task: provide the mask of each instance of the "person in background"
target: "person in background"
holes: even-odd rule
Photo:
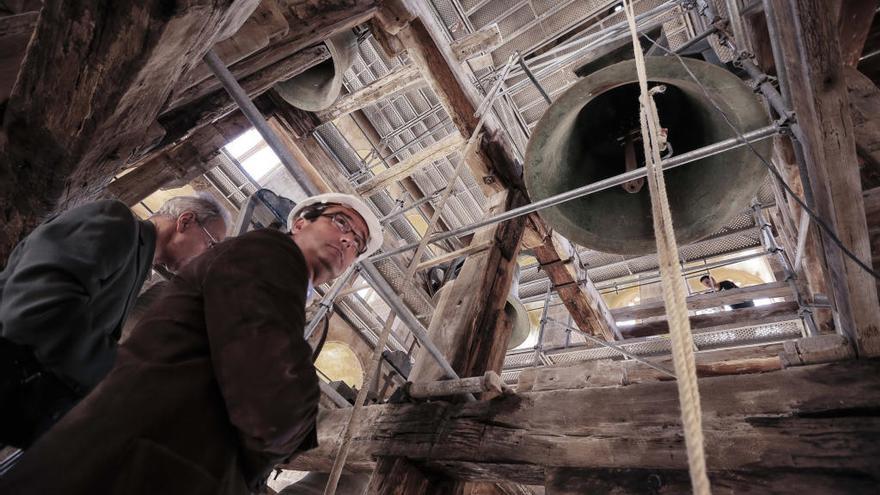
[[[340,276],[350,265],[378,250],[382,243],[381,225],[373,211],[357,197],[341,194],[324,194],[304,200],[291,211],[288,222],[290,232],[267,229],[256,230],[226,241],[188,264],[169,282],[152,307],[121,346],[113,370],[98,387],[23,455],[18,465],[0,479],[0,493],[33,494],[241,494],[261,492],[273,467],[296,453],[317,446],[316,423],[320,393],[313,361],[317,353],[304,339],[306,294],[314,287]],[[64,466],[47,476],[46,468]]]
[[[215,200],[205,197],[172,197],[148,220],[139,220],[124,203],[114,200],[103,200],[83,205],[52,217],[39,226],[17,245],[0,275],[0,443],[25,449],[90,391],[109,371],[114,361],[123,323],[153,265],[175,271],[225,237],[228,214]]]
[[[722,291],[740,288],[735,283],[729,280],[718,282],[711,275],[703,275],[700,279],[701,284],[707,288],[716,291]],[[731,309],[739,309],[743,308],[754,307],[755,305],[753,301],[747,301],[729,305]]]

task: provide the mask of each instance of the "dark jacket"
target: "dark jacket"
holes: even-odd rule
[[[74,383],[84,392],[92,389],[109,371],[115,359],[117,342],[128,311],[150,271],[156,243],[156,230],[152,223],[138,220],[124,203],[113,200],[104,200],[83,205],[53,217],[38,227],[16,246],[0,276],[0,336],[20,345],[28,346],[41,364]]]
[[[724,280],[719,283],[719,291],[738,289],[739,287],[733,282],[728,280]],[[731,309],[740,309],[745,308],[754,307],[755,305],[753,301],[746,301],[741,303],[731,304],[729,305]]]
[[[225,241],[188,264],[168,285],[150,311],[120,348],[115,366],[105,380],[24,455],[20,463],[0,481],[0,493],[33,494],[183,494],[246,493],[259,487],[272,467],[296,451],[317,446],[315,431],[319,390],[310,347],[303,338],[307,271],[303,255],[286,234],[262,229]]]

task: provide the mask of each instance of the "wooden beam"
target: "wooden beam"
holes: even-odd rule
[[[469,97],[462,88],[461,83],[447,62],[442,52],[421,19],[417,18],[404,27],[397,35],[405,47],[413,62],[420,70],[424,79],[449,115],[453,123],[463,138],[468,139],[476,129],[478,119],[474,116],[475,108]],[[501,190],[502,185],[497,178],[499,174],[495,172],[493,165],[484,154],[478,152],[466,158],[469,167],[477,182],[488,197]]]
[[[163,146],[179,142],[198,129],[213,122],[238,109],[237,105],[225,89],[219,88],[213,92],[159,115],[159,122],[165,130],[165,134],[159,146]],[[278,81],[291,78],[329,59],[330,55],[326,47],[321,45],[305,49],[245,77],[238,82],[252,100],[269,89]]]
[[[223,146],[251,127],[250,123],[241,112],[234,111],[213,124],[204,126],[198,129],[186,140],[176,145],[167,147],[165,151],[153,155],[147,160],[140,163],[130,171],[111,182],[102,193],[102,197],[115,198],[131,206],[141,201],[157,190],[177,180],[191,179],[203,173],[216,165],[215,158]]]
[[[0,103],[6,100],[10,95],[22,61],[26,53],[26,49],[37,22],[39,11],[32,11],[19,14],[0,17]]]
[[[404,160],[377,174],[365,182],[356,187],[357,193],[366,197],[380,192],[389,186],[401,180],[430,165],[435,161],[443,158],[461,149],[464,142],[459,134],[453,133],[426,147]]]
[[[442,292],[429,326],[428,331],[437,347],[442,351],[454,370],[462,377],[481,375],[487,371],[501,372],[512,325],[505,315],[504,309],[515,269],[519,243],[524,227],[524,219],[515,219],[510,221],[486,227],[476,233],[471,243],[475,246],[489,244],[487,249],[469,256],[450,289]],[[437,364],[423,351],[418,357],[409,378],[412,381],[432,381],[442,379],[444,374]],[[492,211],[498,212],[519,206],[523,201],[522,197],[514,193],[500,193],[494,197]]]
[[[486,242],[475,244],[472,242],[471,244],[461,249],[455,250],[417,264],[416,271],[419,271],[451,261],[459,257],[472,255],[483,251],[491,247],[491,242]]]
[[[695,353],[697,372],[700,377],[758,373],[781,369],[786,367],[840,361],[853,358],[854,354],[851,344],[842,336],[835,334],[828,334],[816,337],[803,338],[782,343],[774,343],[727,349],[700,351]],[[635,360],[621,360],[604,359],[573,364],[525,368],[518,374],[516,385],[517,393],[577,389],[588,387],[627,386],[636,384],[660,381],[670,381],[672,377]],[[659,357],[642,357],[648,361],[668,370],[674,370],[671,354]],[[551,358],[555,354],[549,351]]]
[[[860,158],[867,162],[865,166],[872,168],[874,173],[880,173],[880,118],[880,91],[872,80],[853,67],[845,67],[844,72],[853,126],[853,131],[857,152]]]
[[[12,246],[57,205],[62,209],[96,196],[135,150],[155,141],[160,133],[154,121],[179,77],[213,45],[221,30],[240,27],[257,5],[258,0],[190,1],[177,3],[170,11],[163,0],[114,2],[111,9],[99,0],[75,2],[45,1],[14,90],[5,108],[0,139],[0,247],[0,259],[6,259]]]
[[[532,251],[553,285],[554,289],[571,315],[577,327],[582,331],[596,336],[600,336],[609,341],[615,341],[615,326],[614,319],[601,296],[589,280],[582,288],[574,275],[565,265],[559,251],[559,243],[562,239],[558,236],[544,235],[542,245],[533,247]],[[567,255],[563,252],[563,256],[567,259]],[[542,224],[541,228],[546,229]]]
[[[793,107],[806,142],[802,143],[807,168],[818,212],[834,229],[845,245],[862,260],[870,261],[870,246],[863,203],[851,199],[860,197],[861,191],[858,163],[841,56],[834,3],[815,0],[794,1],[772,0],[775,11],[779,37],[779,45],[786,71]],[[874,279],[851,261],[825,236],[823,243],[830,274],[833,300],[840,317],[841,330],[851,337],[860,353],[867,356],[880,355],[880,307]]]
[[[380,78],[351,93],[339,97],[331,107],[316,113],[323,122],[328,122],[373,104],[379,101],[404,91],[417,88],[425,84],[418,67],[408,64],[400,67]]]
[[[878,5],[878,0],[837,0],[833,3],[838,4],[837,28],[840,35],[840,42],[841,60],[844,65],[853,67],[857,66],[870,30]]]
[[[546,471],[545,495],[578,495],[586,493],[612,493],[616,495],[667,494],[692,493],[692,486],[687,470],[674,470],[645,468],[584,470],[575,468],[559,468]],[[728,495],[743,493],[762,493],[785,494],[818,493],[829,495],[843,495],[873,492],[876,487],[872,478],[855,475],[829,474],[819,470],[814,471],[802,470],[795,472],[780,471],[759,473],[738,471],[712,471],[708,473],[713,493]]]
[[[310,46],[320,44],[325,40],[365,22],[372,18],[376,11],[376,0],[323,0],[317,8],[303,2],[285,2],[284,12],[290,28],[285,36],[253,54],[230,65],[229,69],[238,80],[277,63],[287,57]],[[208,77],[195,84],[190,83],[186,88],[179,88],[181,94],[172,101],[168,108],[176,107],[210,93],[221,87],[216,78]]]
[[[814,222],[807,222],[805,231],[803,220],[804,212],[800,205],[774,181],[770,181],[774,188],[774,192],[779,220],[777,224],[779,238],[787,253],[796,253],[790,260],[794,263],[800,242],[804,243],[801,251],[801,264],[798,268],[796,283],[801,294],[815,298],[818,294],[829,295],[827,270],[829,266],[824,262],[818,228]],[[792,141],[785,137],[774,138],[773,161],[797,196],[801,199],[805,198],[803,186],[805,178],[801,176]],[[833,331],[834,327],[833,316],[830,310],[816,310],[813,316],[818,327],[823,331]]]
[[[778,281],[735,289],[689,296],[686,300],[689,310],[695,310],[712,308],[749,301],[762,298],[774,298],[789,297],[793,295],[790,285],[783,281]],[[653,301],[641,305],[610,310],[616,321],[638,319],[664,315],[666,310],[662,301]]]
[[[740,327],[766,324],[783,320],[798,318],[798,307],[796,302],[789,301],[748,308],[744,308],[716,313],[692,316],[690,318],[692,330],[722,327]],[[624,338],[634,338],[665,334],[669,332],[667,321],[665,319],[631,326],[623,326],[619,327]]]
[[[627,386],[642,383],[673,380],[673,377],[634,360],[614,360],[604,359],[584,362],[566,366],[547,366],[523,369],[517,378],[516,389],[517,393],[566,390],[592,387]],[[762,352],[758,355],[751,351],[743,352],[739,350],[709,351],[695,353],[699,377],[757,373],[784,369],[784,364],[779,355],[784,351],[782,343],[765,346],[770,352]],[[646,358],[652,363],[672,371],[674,369],[671,357],[658,358]],[[729,369],[733,363],[760,363],[762,366],[743,369]]]
[[[377,463],[377,469],[371,478],[366,493],[373,495],[408,495],[415,494],[436,495],[454,493],[452,485],[447,478],[439,479],[436,475],[431,476],[405,458],[397,457],[380,457]]]
[[[490,52],[502,44],[503,40],[499,28],[497,24],[493,24],[485,28],[465,36],[452,42],[450,47],[457,61],[462,63],[478,55],[483,52]]]
[[[687,471],[675,382],[661,382],[628,386],[527,392],[486,402],[457,404],[441,403],[373,406],[364,410],[363,428],[352,446],[349,467],[357,471],[371,468],[375,454],[401,456],[458,477],[473,476],[486,481],[503,477],[521,483],[542,483],[545,468],[620,469],[665,469]],[[880,361],[864,360],[799,367],[761,374],[700,378],[707,455],[710,472],[740,471],[745,476],[761,477],[780,471],[799,476],[819,471],[843,480],[857,478],[880,479],[876,458],[880,453],[880,395],[874,393],[880,385]],[[349,418],[345,412],[330,411],[319,414],[319,447],[298,457],[288,466],[292,469],[326,471],[332,462],[340,426]],[[452,471],[465,465],[480,468]]]
[[[274,42],[284,37],[288,34],[290,27],[282,9],[276,0],[260,0],[259,5],[241,27],[229,36],[215,44],[212,49],[227,67],[267,47]],[[208,79],[215,79],[212,72],[204,62],[199,62],[181,78],[175,89],[172,101],[177,100],[176,106],[182,105],[180,98],[185,98],[188,89]]]

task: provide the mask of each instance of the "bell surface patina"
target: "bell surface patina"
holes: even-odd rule
[[[627,152],[631,166],[644,167],[638,108],[639,91],[635,63],[631,60],[606,67],[587,76],[570,88],[551,105],[537,125],[527,147],[524,169],[525,182],[531,199],[535,201],[623,173],[627,170]],[[677,240],[681,245],[697,241],[719,230],[751,204],[767,176],[767,169],[747,146],[742,147],[686,164],[666,172],[666,183]],[[651,253],[656,250],[648,187],[630,184],[611,188],[540,211],[540,216],[563,235],[582,246],[604,252],[634,255]],[[675,57],[646,57],[645,62],[650,88],[660,84],[667,86],[664,93],[655,95],[661,127],[666,129],[673,157],[736,135]],[[740,132],[744,133],[769,125],[769,117],[754,92],[736,76],[723,68],[698,60],[682,59]],[[772,140],[766,139],[751,145],[769,161]]]

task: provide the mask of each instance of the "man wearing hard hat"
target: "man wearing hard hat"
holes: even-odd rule
[[[306,299],[311,287],[332,280],[358,260],[375,252],[382,244],[381,226],[375,214],[356,196],[325,193],[302,202],[289,214],[289,233],[265,229],[253,231],[221,243],[187,265],[170,283],[118,352],[116,363],[106,379],[25,454],[18,465],[0,480],[0,493],[34,494],[55,493],[106,493],[145,494],[248,493],[260,490],[273,466],[294,454],[315,447],[319,391],[311,347],[303,338]],[[65,466],[46,475],[46,468]]]

